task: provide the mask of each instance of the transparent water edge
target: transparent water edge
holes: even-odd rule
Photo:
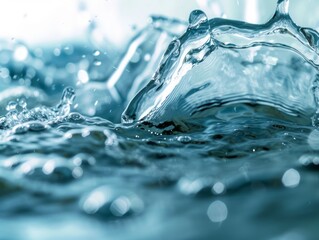
[[[61,48],[47,46],[40,55],[39,50],[27,48],[23,43],[3,44],[0,50],[0,102],[1,106],[0,131],[0,239],[208,239],[213,237],[220,239],[316,239],[318,232],[317,228],[319,199],[316,190],[319,180],[317,175],[319,159],[317,64],[317,31],[300,27],[290,20],[287,1],[279,1],[275,16],[267,24],[257,25],[225,19],[208,19],[199,9],[191,13],[188,24],[176,19],[154,16],[149,26],[136,33],[120,60],[90,45],[85,47],[69,44]]]

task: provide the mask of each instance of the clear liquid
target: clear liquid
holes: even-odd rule
[[[14,45],[0,51],[0,61],[9,60],[1,66],[0,75],[2,79],[0,101],[2,108],[0,123],[0,239],[210,239],[257,239],[317,239],[317,210],[318,198],[316,193],[318,164],[319,135],[317,130],[318,114],[317,74],[318,68],[316,31],[297,27],[288,16],[288,1],[280,1],[275,15],[267,24],[255,25],[224,19],[208,19],[201,11],[191,13],[188,27],[184,22],[158,17],[135,37],[115,70],[99,69],[107,62],[108,57],[94,48],[67,47],[40,58],[30,49]],[[62,62],[72,63],[61,69]],[[123,122],[119,123],[123,109]],[[62,91],[67,83],[71,86]]]

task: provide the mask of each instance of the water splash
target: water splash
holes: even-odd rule
[[[109,78],[108,71],[118,60],[104,61],[105,51],[90,45],[84,52],[69,43],[65,46],[54,46],[54,58],[41,57],[43,66],[37,70],[44,75],[38,82],[32,77],[31,87],[13,78],[14,68],[4,64],[0,67],[0,102],[3,107],[0,119],[0,213],[1,239],[89,238],[103,239],[107,236],[112,239],[176,239],[209,239],[213,236],[219,239],[230,239],[233,231],[239,228],[253,229],[253,231],[239,231],[238,239],[254,239],[256,235],[268,238],[274,237],[264,229],[271,229],[275,220],[289,216],[289,220],[275,225],[278,238],[294,238],[292,225],[302,232],[299,238],[317,238],[316,228],[309,228],[309,224],[318,222],[317,206],[318,198],[313,192],[317,185],[319,131],[311,127],[310,116],[315,112],[314,125],[318,124],[319,89],[316,53],[317,43],[315,30],[298,27],[290,19],[288,8],[279,4],[275,16],[266,24],[258,25],[223,19],[208,19],[202,11],[194,11],[189,18],[189,25],[160,17],[154,18],[152,24],[137,34],[128,47],[123,59],[115,66],[123,68],[114,70]],[[40,59],[34,54],[42,51],[19,47],[12,62],[27,66],[30,59]],[[127,101],[134,97],[126,113],[130,113],[128,121],[146,121],[135,124],[114,124],[105,119],[118,118]],[[76,88],[77,99],[72,88],[66,88],[60,99],[62,81]],[[160,67],[150,83],[136,96],[138,92]],[[52,91],[59,94],[60,103],[51,95]],[[79,114],[74,109],[89,113],[90,117]],[[46,81],[45,71],[49,71],[47,82],[42,86],[40,81]],[[115,79],[115,84],[107,83],[107,79]],[[9,231],[17,227],[22,231]],[[32,70],[25,75],[32,76]],[[306,120],[299,117],[306,114]],[[269,213],[269,207],[276,210]],[[116,93],[121,97],[117,102]]]
[[[145,86],[156,70],[163,55],[167,47],[173,38],[180,36],[185,30],[187,25],[182,21],[159,16],[152,16],[150,24],[136,34],[129,44],[122,59],[114,68],[115,69],[105,82],[91,82],[80,87],[77,91],[79,97],[77,100],[78,106],[77,111],[90,116],[96,115],[105,117],[114,122],[120,122],[120,116],[128,102],[135,96],[137,92]],[[93,54],[97,55],[95,51]],[[83,99],[81,96],[85,96]]]
[[[67,87],[63,92],[60,102],[55,107],[51,107],[39,106],[31,109],[27,109],[27,103],[25,99],[20,99],[18,102],[12,101],[9,102],[6,107],[7,113],[4,117],[1,118],[1,129],[10,129],[14,127],[19,125],[24,124],[35,126],[39,122],[43,129],[43,124],[50,124],[58,122],[63,120],[70,113],[70,109],[75,97],[75,93],[72,87]]]
[[[198,10],[191,12],[189,26],[187,32],[177,40],[172,42],[166,53],[156,74],[146,87],[138,93],[128,106],[122,116],[124,122],[145,121],[161,122],[168,121],[179,121],[211,114],[215,107],[226,104],[241,103],[261,104],[275,107],[281,111],[291,115],[302,115],[311,116],[317,108],[312,89],[319,65],[318,44],[318,34],[315,30],[299,27],[291,19],[289,15],[289,1],[284,1],[278,1],[277,9],[274,15],[267,23],[260,25],[224,19],[215,18],[208,21],[204,13]]]

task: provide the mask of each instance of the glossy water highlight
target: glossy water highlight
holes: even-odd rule
[[[275,15],[266,24],[258,25],[223,19],[213,19],[209,21],[204,13],[200,11],[192,12],[189,19],[189,27],[184,35],[171,43],[159,68],[154,77],[150,82],[130,103],[123,115],[124,122],[143,121],[153,121],[157,122],[170,121],[184,121],[201,116],[209,115],[214,108],[225,104],[240,103],[247,103],[267,105],[272,106],[290,115],[313,115],[317,108],[315,84],[318,68],[318,33],[314,30],[297,26],[291,19],[288,12],[289,1],[279,1]]]
[[[132,39],[120,58],[98,48],[90,36],[87,45],[70,42],[57,46],[30,48],[21,42],[4,41],[0,48],[0,239],[135,239],[227,239],[291,239],[316,239],[318,235],[319,198],[317,193],[319,157],[318,104],[319,100],[317,34],[315,30],[297,26],[289,16],[288,1],[279,1],[275,15],[267,23],[259,25],[219,18],[209,20],[202,11],[196,10],[191,13],[187,24],[179,20],[156,16]],[[127,104],[122,123],[118,123]],[[89,35],[95,30],[92,25],[88,30]]]

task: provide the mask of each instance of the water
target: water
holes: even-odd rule
[[[201,10],[191,12],[188,23],[155,15],[150,25],[136,34],[120,61],[93,47],[87,48],[70,44],[58,49],[47,46],[41,54],[21,43],[3,45],[0,52],[1,71],[0,164],[0,239],[211,239],[317,239],[317,229],[319,197],[317,190],[319,158],[318,103],[318,33],[314,30],[297,26],[289,16],[288,1],[279,1],[275,15],[266,24],[258,25],[225,19],[208,19]],[[102,68],[111,58],[117,65],[116,69]]]

